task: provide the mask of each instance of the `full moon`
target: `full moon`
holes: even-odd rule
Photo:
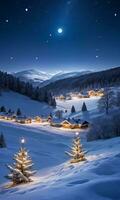
[[[57,30],[60,35],[63,31],[63,29],[62,28],[58,28],[58,30]]]

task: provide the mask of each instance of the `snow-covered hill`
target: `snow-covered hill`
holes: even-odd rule
[[[50,200],[66,200],[66,196],[70,200],[80,199],[85,200],[89,200],[90,198],[93,200],[120,200],[120,192],[119,188],[120,180],[120,172],[119,168],[120,164],[120,152],[119,148],[120,144],[120,137],[103,141],[87,142],[85,138],[85,133],[81,133],[82,143],[87,153],[86,155],[87,161],[79,164],[69,164],[69,158],[65,155],[65,151],[69,149],[72,141],[71,135],[69,133],[64,135],[64,131],[60,131],[62,135],[57,134],[57,130],[51,130],[47,127],[44,131],[40,128],[23,126],[21,127],[7,123],[0,122],[0,129],[4,134],[7,144],[7,149],[0,149],[0,199],[11,200],[17,199],[18,200],[31,200],[35,199]],[[19,140],[23,135],[26,139],[27,143],[26,146],[31,156],[34,163],[34,167],[37,171],[36,175],[33,178],[33,182],[29,184],[21,185],[17,187],[9,189],[8,190],[3,187],[8,183],[4,176],[8,174],[8,170],[5,165],[13,162],[12,158],[14,153],[18,151],[19,145]]]
[[[8,92],[2,92],[2,95],[0,97],[0,106],[5,106],[7,110],[10,109],[14,111],[16,111],[19,107],[23,115],[32,116],[42,115],[46,115],[46,116],[50,114],[53,110],[53,108],[48,105],[48,104],[35,101],[30,99],[30,98],[15,92],[10,91]]]
[[[39,125],[40,124],[22,125],[16,124],[12,122],[4,122],[0,119],[0,131],[3,132],[7,145],[7,149],[0,149],[0,199],[3,200],[34,200],[32,199],[39,200],[39,199],[46,200],[66,200],[66,198],[70,200],[90,200],[88,199],[97,200],[120,200],[120,194],[119,186],[120,182],[120,172],[119,168],[120,164],[120,137],[107,140],[102,140],[91,142],[87,142],[86,137],[86,132],[79,131],[84,150],[87,151],[86,155],[87,161],[76,164],[70,164],[69,159],[65,152],[69,150],[74,136],[74,132],[52,127]],[[19,142],[21,137],[26,137],[26,148],[28,149],[34,163],[34,167],[37,171],[31,183],[8,189],[3,188],[9,182],[5,177],[8,173],[7,164],[13,164],[13,156],[18,150],[20,145]],[[12,92],[3,92],[0,98],[0,105],[3,105],[14,110],[19,107],[23,113],[33,116],[41,113],[46,114],[50,112],[51,108],[45,104],[33,101],[26,97]],[[71,103],[75,105],[77,112],[76,114],[79,114],[79,106],[81,109],[81,104],[83,100],[73,99],[74,100],[63,102],[57,102],[58,106],[56,107],[66,109],[70,112]],[[93,99],[85,100],[91,115],[96,111],[97,99]]]
[[[13,74],[15,76],[19,78],[20,78],[20,80],[24,81],[28,81],[35,85],[35,86],[39,85],[37,86],[46,86],[46,85],[56,81],[59,80],[65,79],[66,78],[75,77],[86,74],[90,73],[90,71],[73,72],[56,72],[55,74],[51,74],[46,72],[42,72],[39,70],[30,69],[30,70],[21,71]]]

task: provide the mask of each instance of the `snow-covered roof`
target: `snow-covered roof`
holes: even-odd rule
[[[71,123],[67,120],[65,120],[60,124],[64,125],[62,124],[67,124],[71,125]]]
[[[25,116],[17,116],[16,119],[21,120],[25,120],[30,119]]]

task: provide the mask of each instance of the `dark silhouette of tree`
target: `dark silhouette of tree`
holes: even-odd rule
[[[0,109],[1,112],[6,112],[6,109],[3,105]]]
[[[5,139],[3,134],[1,132],[0,139],[0,148],[6,148],[6,144]]]
[[[18,115],[16,116],[21,116],[22,114],[20,108],[18,108],[16,114]]]
[[[73,105],[71,109],[71,113],[75,113],[76,111],[74,105]]]
[[[12,113],[11,108],[10,110],[9,108],[8,113]]]
[[[82,112],[83,112],[87,111],[87,107],[84,101],[82,107]]]

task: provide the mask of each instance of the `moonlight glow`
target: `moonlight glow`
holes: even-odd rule
[[[58,28],[58,30],[57,30],[59,34],[63,33],[63,29],[62,28]]]

